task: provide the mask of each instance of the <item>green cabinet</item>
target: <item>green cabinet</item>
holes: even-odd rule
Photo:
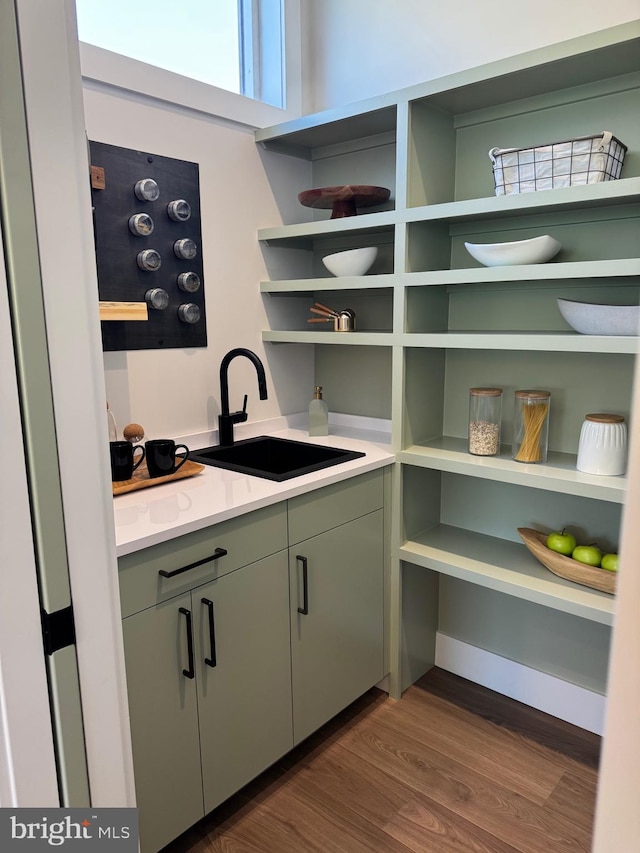
[[[291,684],[289,654],[289,598],[287,558],[284,550],[192,592],[195,617],[196,648],[202,650],[196,657],[196,671],[205,815],[292,748],[291,703]]]
[[[383,644],[382,509],[367,515],[300,543],[289,550],[291,589],[291,630],[294,739],[296,745],[381,679],[384,675]]]
[[[142,853],[155,853],[292,747],[286,506],[278,504],[124,557],[119,562],[123,632]]]
[[[168,843],[288,751],[292,745],[288,607],[289,603],[287,558],[284,550],[187,593],[126,618],[123,625],[142,850],[154,851]]]
[[[155,853],[203,817],[384,676],[384,473],[377,470],[121,558],[119,565],[125,656],[142,853]],[[306,573],[308,609],[303,605],[303,561]]]
[[[181,610],[191,611],[191,594],[187,593],[124,619],[123,628],[137,801],[140,821],[141,849],[147,853],[158,850],[203,816],[203,806],[196,681],[184,676],[183,671],[188,665],[188,651],[186,639],[186,619]]]
[[[384,657],[383,473],[378,471],[289,500],[289,552],[291,619],[291,649],[294,741],[296,745],[385,676]]]

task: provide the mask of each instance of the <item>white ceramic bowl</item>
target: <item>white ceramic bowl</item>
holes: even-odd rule
[[[557,300],[559,309],[564,319],[577,332],[588,335],[628,336],[638,335],[640,331],[640,305],[606,305],[571,301],[559,298]]]
[[[555,239],[549,235],[545,235],[525,240],[490,244],[477,244],[465,242],[466,249],[474,258],[482,264],[489,267],[543,263],[554,257],[561,248],[561,244]]]
[[[348,250],[330,254],[322,258],[322,262],[329,271],[336,276],[357,276],[364,275],[370,268],[376,259],[378,252],[378,247],[364,247],[362,248]]]

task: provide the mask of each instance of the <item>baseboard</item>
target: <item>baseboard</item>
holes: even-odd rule
[[[599,735],[603,735],[606,697],[600,694],[492,653],[438,632],[436,639],[435,665],[441,668],[556,717]]]

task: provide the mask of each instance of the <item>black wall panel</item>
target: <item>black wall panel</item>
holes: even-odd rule
[[[170,348],[202,347],[207,346],[198,164],[90,141],[91,165],[104,169],[104,189],[92,188],[97,269],[100,300],[144,302],[146,293],[155,287],[165,290],[170,299],[163,311],[149,307],[149,321],[106,321],[102,323],[103,350],[107,351]],[[129,226],[130,217],[139,213],[148,214],[153,221],[153,231],[145,237],[133,234]],[[152,178],[159,187],[158,199],[146,201],[138,198],[134,189],[139,180]],[[149,271],[139,268],[137,254],[146,249],[155,249],[161,256],[161,265],[157,270]],[[178,199],[186,200],[192,210],[187,221],[173,221],[168,212],[168,203]],[[183,292],[178,285],[178,277],[184,272],[194,272],[202,282],[196,292]],[[186,238],[194,242],[197,250],[195,257],[189,260],[177,257],[174,250],[176,241]],[[200,319],[193,325],[179,319],[179,307],[189,302],[198,307]]]

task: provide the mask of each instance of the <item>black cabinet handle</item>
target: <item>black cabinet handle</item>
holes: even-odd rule
[[[202,598],[201,603],[207,606],[208,610],[209,622],[210,652],[210,657],[205,659],[205,664],[211,667],[215,667],[217,663],[216,654],[215,632],[214,609],[214,603],[210,599]]]
[[[188,678],[192,679],[195,677],[194,660],[193,641],[192,620],[191,611],[180,606],[179,612],[185,615],[186,619],[187,642],[188,646],[188,669],[183,669],[182,674]]]
[[[203,559],[173,571],[159,570],[159,575],[165,578],[170,578],[177,575],[224,556],[229,552],[222,548],[217,548],[212,555]]]
[[[304,615],[309,615],[308,602],[308,562],[306,557],[297,555],[296,560],[302,563],[303,592],[303,606],[296,608],[298,612]]]

